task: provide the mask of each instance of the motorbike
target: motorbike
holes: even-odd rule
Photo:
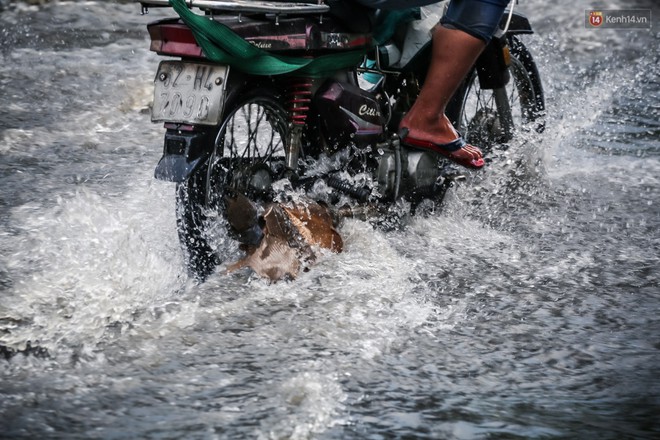
[[[306,194],[345,215],[382,214],[405,200],[412,209],[425,200],[439,201],[458,174],[456,168],[434,153],[402,146],[397,135],[399,123],[418,95],[428,69],[431,46],[429,29],[439,20],[444,4],[393,13],[370,10],[356,3],[340,0],[267,1],[247,0],[139,0],[144,14],[155,7],[175,7],[174,16],[147,24],[151,50],[164,57],[155,76],[152,121],[165,124],[163,155],[155,169],[155,178],[176,183],[176,211],[178,231],[190,275],[203,281],[221,262],[217,230],[227,230],[239,243],[254,244],[261,238],[257,227],[241,228],[227,221],[227,199],[239,195],[259,205],[281,199],[286,191]],[[468,142],[480,146],[487,157],[509,145],[516,135],[529,130],[543,131],[544,95],[537,67],[521,36],[534,33],[526,16],[510,10],[504,16],[499,29],[449,103],[446,114]]]

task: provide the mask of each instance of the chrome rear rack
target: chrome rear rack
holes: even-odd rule
[[[325,4],[320,0],[319,3],[303,2],[287,2],[271,1],[249,0],[232,0],[228,1],[218,0],[185,0],[186,5],[190,8],[197,8],[207,11],[226,11],[242,13],[262,13],[285,14],[289,13],[298,15],[303,14],[314,14],[325,13],[329,11],[329,6]],[[134,0],[142,4],[143,8],[154,7],[170,7],[168,0]]]

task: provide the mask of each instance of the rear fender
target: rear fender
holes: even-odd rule
[[[187,126],[182,129],[172,128],[168,128],[164,140],[164,152],[155,170],[155,177],[160,180],[175,182],[184,182],[200,168],[204,164],[211,154],[215,140],[216,129],[208,128],[199,129]]]

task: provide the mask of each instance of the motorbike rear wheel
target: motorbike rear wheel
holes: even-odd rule
[[[227,228],[225,217],[225,196],[241,193],[252,199],[268,198],[272,183],[285,166],[284,144],[288,131],[287,113],[278,101],[274,90],[256,89],[244,94],[236,94],[232,102],[227,102],[225,114],[217,131],[213,151],[206,165],[185,182],[178,184],[176,192],[176,207],[179,238],[185,255],[189,274],[201,282],[208,277],[219,263]]]
[[[451,114],[449,115],[458,131],[462,133],[468,142],[481,148],[486,155],[493,153],[497,149],[506,149],[510,141],[522,131],[534,130],[541,133],[544,128],[545,103],[542,85],[537,67],[529,51],[521,41],[514,36],[509,36],[509,44],[511,59],[510,67],[511,81],[501,90],[485,90],[480,88],[476,71],[471,72],[455,94],[449,107]]]

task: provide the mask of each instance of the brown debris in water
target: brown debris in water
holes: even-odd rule
[[[264,213],[261,218],[263,237],[257,246],[246,246],[246,256],[226,269],[228,273],[249,266],[257,274],[272,281],[296,278],[302,268],[304,270],[317,259],[313,247],[325,248],[338,253],[343,250],[343,240],[335,228],[333,215],[326,206],[314,202],[300,203],[287,206],[275,203],[267,205]],[[228,201],[228,208],[234,212],[228,219],[233,228],[235,223],[239,230],[244,230],[249,226],[254,228],[255,224],[244,225],[245,218],[253,218],[254,205],[245,198],[239,197]],[[237,216],[237,209],[244,210],[246,216]]]

